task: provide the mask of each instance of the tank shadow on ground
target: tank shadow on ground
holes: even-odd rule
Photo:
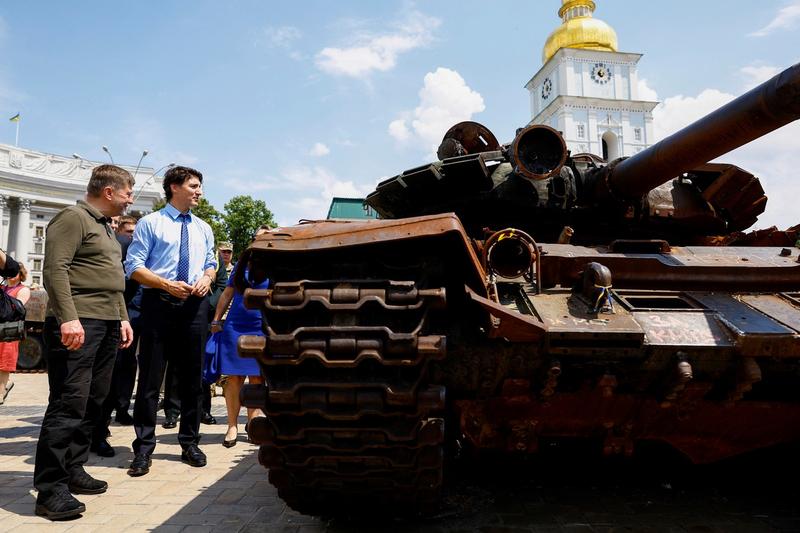
[[[587,451],[585,446],[571,445],[546,450],[534,458],[483,455],[455,460],[450,466],[441,513],[429,519],[393,520],[383,515],[366,515],[356,520],[327,519],[301,515],[287,508],[267,480],[267,472],[257,463],[255,450],[239,460],[232,470],[162,524],[156,531],[171,531],[176,526],[202,526],[229,531],[345,532],[365,530],[447,532],[605,531],[756,532],[800,530],[800,509],[796,504],[800,491],[797,486],[797,447],[781,447],[708,466],[693,466],[677,454],[660,446],[643,446],[643,452],[632,458],[605,458]]]

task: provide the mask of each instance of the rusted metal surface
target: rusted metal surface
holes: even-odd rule
[[[267,388],[243,389],[244,404],[262,408],[268,417],[252,422],[251,437],[261,445],[259,461],[270,470],[270,480],[293,508],[305,512],[334,514],[368,501],[376,505],[398,505],[407,512],[419,512],[436,503],[441,485],[444,431],[443,420],[434,416],[445,409],[445,387],[427,383],[428,366],[445,356],[445,338],[427,333],[430,314],[446,304],[444,288],[417,288],[413,282],[379,280],[275,282],[271,291],[254,291],[247,294],[249,305],[261,307],[266,319],[266,337],[244,336],[239,339],[240,354],[257,358],[266,370]]]
[[[593,303],[570,291],[557,289],[532,297],[533,307],[541,318],[547,330],[546,343],[548,352],[555,354],[582,354],[596,356],[612,353],[616,356],[640,356],[644,338],[643,329],[622,306],[615,306],[612,314],[598,314],[588,312]]]
[[[780,249],[770,248],[704,247],[673,247],[670,254],[623,254],[607,253],[605,249],[555,244],[542,244],[542,282],[545,287],[559,285],[570,286],[576,282],[587,263],[598,262],[608,267],[613,273],[615,287],[628,288],[704,290],[709,289],[725,290],[731,287],[746,287],[751,290],[781,292],[794,290],[800,286],[800,265],[797,261],[797,248],[788,256],[780,256]]]
[[[462,155],[486,152],[500,150],[500,145],[493,133],[486,127],[479,123],[470,121],[464,121],[452,126],[445,134],[437,153],[439,160]]]
[[[726,403],[709,401],[687,394],[684,399],[665,408],[656,399],[632,394],[604,394],[602,386],[583,392],[573,393],[559,392],[540,401],[531,393],[511,396],[498,396],[486,401],[463,400],[456,402],[462,430],[470,443],[476,447],[514,451],[535,451],[542,440],[566,437],[596,439],[606,453],[632,453],[638,441],[658,440],[668,443],[697,463],[713,462],[750,450],[800,439],[800,404],[764,402],[741,402],[733,408]]]
[[[511,161],[515,172],[521,175],[534,180],[541,180],[557,174],[565,163],[567,158],[567,149],[566,144],[561,135],[551,127],[544,125],[532,125],[525,128],[517,134],[509,149]]]
[[[770,317],[774,320],[783,324],[795,331],[800,332],[800,306],[796,300],[779,295],[768,294],[752,295],[745,294],[738,297],[744,303]]]
[[[513,342],[530,342],[542,339],[546,326],[540,321],[535,318],[511,311],[506,307],[477,294],[467,286],[464,287],[470,298],[481,306],[489,314],[488,318],[490,322],[488,334],[490,338],[504,338]]]

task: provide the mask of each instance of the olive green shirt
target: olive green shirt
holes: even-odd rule
[[[108,223],[109,219],[96,208],[84,201],[78,201],[77,205],[68,207],[59,212],[47,225],[43,271],[44,285],[49,297],[47,316],[54,316],[59,324],[81,318],[109,320],[128,320],[124,297],[125,281],[120,246]]]

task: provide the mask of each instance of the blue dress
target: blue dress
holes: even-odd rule
[[[257,310],[247,310],[243,304],[243,296],[239,291],[234,289],[234,295],[222,332],[220,342],[221,367],[219,372],[223,375],[256,376],[260,375],[260,367],[255,359],[243,358],[238,355],[237,345],[238,339],[241,335],[263,335],[261,313]],[[269,287],[269,279],[257,285],[253,285],[249,278],[249,271],[245,270],[245,278],[250,288],[265,289]],[[234,276],[236,272],[237,264],[228,279],[227,286],[232,288]]]

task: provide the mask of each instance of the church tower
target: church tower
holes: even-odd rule
[[[619,157],[632,155],[653,144],[652,110],[658,102],[638,100],[638,84],[637,65],[642,54],[619,52],[616,32],[606,23],[593,17],[596,6],[593,0],[563,0],[558,13],[563,23],[552,32],[545,43],[542,54],[543,66],[525,86],[530,92],[532,124],[545,124],[561,131],[572,154],[590,152],[610,161]]]

